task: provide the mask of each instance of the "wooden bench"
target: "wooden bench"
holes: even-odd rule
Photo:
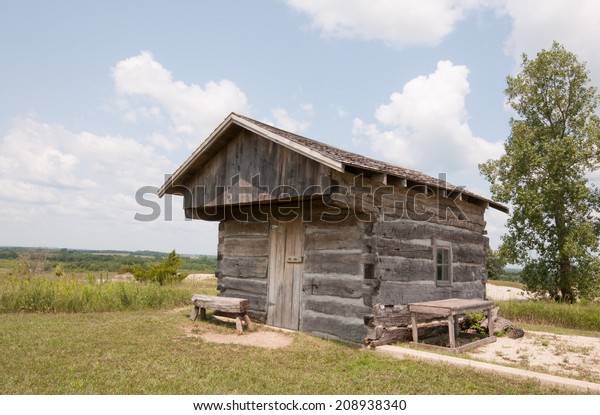
[[[227,297],[221,297],[208,295],[194,294],[192,297],[192,303],[194,306],[190,319],[195,322],[200,310],[201,319],[206,320],[206,309],[214,310],[216,315],[233,318],[235,317],[237,333],[242,335],[243,331],[243,326],[242,321],[246,322],[249,330],[253,330],[253,325],[247,313],[249,306],[249,301],[246,299]]]

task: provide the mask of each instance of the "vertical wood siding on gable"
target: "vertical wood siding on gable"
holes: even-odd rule
[[[224,206],[276,200],[287,195],[292,198],[317,194],[327,190],[329,181],[330,168],[249,131],[243,130],[187,180],[184,185],[189,191],[184,192],[184,209],[192,208]]]

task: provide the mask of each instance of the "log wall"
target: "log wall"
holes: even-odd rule
[[[228,220],[220,223],[219,228],[218,263],[216,275],[218,279],[217,288],[223,296],[249,299],[249,307],[248,314],[253,320],[264,322],[266,318],[267,294],[268,285],[267,276],[269,245],[269,224],[265,222],[239,222],[235,220]]]
[[[324,216],[317,212],[305,226],[305,264],[303,280],[302,299],[301,330],[311,332],[328,337],[333,337],[360,343],[364,340],[367,330],[363,318],[370,313],[373,288],[372,280],[365,281],[365,274],[372,273],[374,259],[370,252],[369,236],[371,224],[362,221],[349,211],[338,215],[328,214]]]
[[[330,204],[342,208],[350,208],[367,215],[373,223],[368,238],[368,251],[373,259],[373,278],[379,289],[372,291],[371,309],[364,319],[368,331],[365,341],[376,345],[404,338],[409,332],[410,317],[406,307],[408,303],[454,298],[483,298],[485,294],[485,279],[484,275],[485,251],[488,241],[484,234],[485,226],[484,215],[485,207],[469,202],[456,194],[448,198],[442,191],[408,183],[395,187],[375,180],[347,173],[333,173],[332,183],[338,186],[331,194]],[[436,264],[434,256],[436,246],[451,247],[451,283],[436,282]]]
[[[304,252],[300,314],[300,330],[359,343],[381,344],[407,335],[410,321],[406,307],[407,303],[451,298],[483,298],[485,291],[484,268],[487,239],[484,235],[485,223],[483,219],[484,207],[459,198],[449,199],[439,192],[421,187],[399,186],[391,187],[372,179],[360,178],[360,187],[354,174],[333,172],[331,180],[331,195],[314,202],[309,210],[303,209]],[[221,295],[250,299],[250,317],[259,321],[266,321],[268,284],[269,222],[242,222],[230,219],[221,222],[219,230],[219,262],[217,274]],[[450,246],[452,251],[452,283],[443,285],[435,281],[435,245]]]

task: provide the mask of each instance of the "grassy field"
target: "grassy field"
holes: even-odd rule
[[[342,343],[326,340],[300,333],[290,334],[294,342],[286,348],[271,350],[248,346],[215,344],[203,341],[197,334],[207,332],[235,333],[233,325],[201,321],[191,322],[188,317],[190,309],[189,300],[192,293],[216,294],[215,280],[169,284],[162,286],[129,282],[99,282],[93,273],[85,278],[72,274],[57,278],[50,273],[19,278],[0,271],[0,369],[0,394],[461,394],[540,394],[571,393],[541,386],[537,382],[516,380],[445,365],[389,358]],[[543,309],[534,309],[534,313],[548,313]],[[561,319],[560,324],[571,324],[569,320]]]
[[[247,346],[212,344],[186,334],[210,331],[234,333],[234,326],[201,321],[190,322],[187,309],[73,314],[62,313],[54,314],[25,313],[0,315],[0,342],[3,352],[0,356],[0,394],[533,394],[562,393],[557,390],[542,387],[534,381],[521,381],[444,365],[388,358],[337,342],[325,340],[300,333],[293,334],[293,344],[283,349],[270,350]]]

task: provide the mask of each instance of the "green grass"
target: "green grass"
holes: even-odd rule
[[[188,316],[189,310],[159,310],[74,314],[0,314],[0,342],[3,352],[0,356],[0,394],[295,394],[550,394],[567,392],[541,386],[535,381],[523,381],[451,366],[410,360],[398,360],[336,342],[313,337],[302,333],[289,334],[294,342],[286,348],[271,350],[247,346],[207,343],[200,338],[187,335],[211,331],[235,333],[234,326],[202,321],[190,322]]]
[[[187,284],[183,283],[160,286],[155,283],[115,282],[97,282],[91,274],[88,280],[82,280],[72,277],[57,278],[43,277],[34,277],[22,278],[5,276],[0,278],[0,313],[15,312],[96,312],[167,308],[189,303],[191,294],[198,290],[198,285]],[[211,286],[204,287],[213,291],[213,281]]]
[[[497,301],[496,304],[500,306],[500,315],[510,320],[531,324],[557,327],[562,328],[579,330],[600,331],[600,304],[596,302],[583,302],[575,304],[570,304],[558,303],[547,300],[533,300],[529,301]]]

